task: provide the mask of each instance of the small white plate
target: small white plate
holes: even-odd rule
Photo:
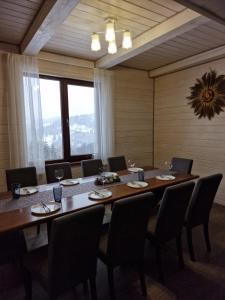
[[[104,176],[107,177],[116,176],[119,175],[115,172],[103,172]]]
[[[20,188],[20,196],[26,196],[31,195],[39,191],[38,190],[36,187],[22,187],[24,188]]]
[[[148,183],[147,182],[139,181],[130,181],[132,182],[128,182],[127,185],[128,186],[132,188],[144,188],[148,186]]]
[[[79,181],[75,179],[66,179],[61,181],[60,180],[60,184],[62,184],[64,186],[70,186],[79,184]]]
[[[106,199],[112,196],[112,192],[110,190],[104,189],[100,189],[102,190],[93,191],[88,194],[88,197],[93,200],[101,200]]]
[[[144,169],[136,167],[132,167],[134,168],[128,168],[128,171],[136,173],[140,171],[144,171]]]
[[[31,210],[32,214],[37,215],[48,215],[56,212],[61,209],[61,204],[59,203],[53,202],[49,202],[44,204],[48,207],[43,208],[45,207],[40,203],[36,204],[32,206],[31,205]],[[49,212],[48,210],[49,207]]]
[[[155,177],[157,178],[155,179],[167,181],[168,180],[174,180],[175,178],[175,176],[169,175],[160,175]]]

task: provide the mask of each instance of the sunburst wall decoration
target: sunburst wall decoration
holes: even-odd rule
[[[194,86],[190,87],[191,95],[187,99],[189,100],[188,103],[194,110],[195,115],[199,118],[204,118],[208,117],[209,120],[217,114],[223,111],[223,107],[225,107],[225,75],[219,75],[218,77],[216,71],[210,69],[210,72],[206,72],[201,78],[202,79],[197,78]]]

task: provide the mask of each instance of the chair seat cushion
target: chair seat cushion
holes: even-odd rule
[[[32,275],[32,277],[37,278],[46,289],[47,289],[48,275],[48,246],[44,246],[44,247],[39,248],[27,254],[24,263],[25,266]]]

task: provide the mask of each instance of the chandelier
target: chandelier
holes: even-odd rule
[[[106,28],[105,32],[93,32],[91,38],[92,42],[91,43],[91,50],[94,51],[98,51],[101,49],[100,38],[100,34],[105,34],[105,39],[108,43],[108,52],[109,54],[113,54],[117,52],[116,35],[116,33],[121,32],[123,32],[122,48],[127,49],[131,48],[132,47],[132,43],[131,34],[129,30],[115,30],[115,27],[116,19],[111,17],[106,19]]]

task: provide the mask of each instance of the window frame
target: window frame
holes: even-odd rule
[[[67,78],[54,76],[40,74],[38,78],[43,79],[54,80],[59,81],[60,93],[61,116],[62,135],[63,157],[62,159],[50,160],[46,160],[44,164],[48,164],[62,162],[69,162],[72,164],[80,164],[81,159],[82,160],[89,159],[93,158],[93,154],[71,155],[70,150],[70,140],[69,117],[69,113],[68,90],[68,85],[76,85],[90,87],[94,87],[94,83],[91,81],[87,81]]]

